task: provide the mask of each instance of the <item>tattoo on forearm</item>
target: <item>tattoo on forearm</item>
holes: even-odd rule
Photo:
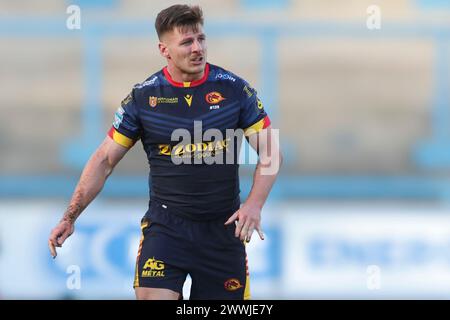
[[[73,224],[81,212],[81,206],[78,204],[70,204],[64,215],[62,220],[67,221]]]
[[[73,224],[79,216],[88,205],[95,197],[100,191],[104,183],[104,177],[101,177],[93,173],[94,169],[88,165],[84,170],[67,209],[63,216],[62,221],[66,221]]]
[[[71,202],[64,215],[62,220],[67,221],[71,223],[74,223],[75,221],[81,213],[83,209],[82,205],[81,204],[81,195],[78,191],[73,198]]]

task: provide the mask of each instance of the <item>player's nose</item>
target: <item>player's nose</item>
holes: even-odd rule
[[[201,52],[202,50],[203,49],[201,44],[200,41],[196,40],[194,40],[192,46],[192,51],[195,52]]]

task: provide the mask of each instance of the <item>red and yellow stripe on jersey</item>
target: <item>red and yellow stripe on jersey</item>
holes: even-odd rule
[[[267,128],[271,124],[270,120],[268,116],[265,117],[248,128],[244,130],[244,132],[245,136],[249,136],[260,131],[261,130]]]
[[[134,145],[136,141],[127,137],[119,132],[113,127],[112,126],[108,133],[108,136],[112,138],[115,142],[126,148],[130,148]]]

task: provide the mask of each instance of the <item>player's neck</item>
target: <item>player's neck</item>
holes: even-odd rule
[[[183,82],[191,82],[202,79],[204,75],[205,69],[200,73],[194,74],[190,74],[182,72],[181,70],[170,64],[167,65],[167,70],[169,74],[173,81],[182,83]]]

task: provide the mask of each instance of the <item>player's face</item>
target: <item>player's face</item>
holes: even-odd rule
[[[163,35],[159,46],[162,55],[167,58],[169,64],[175,72],[191,76],[195,78],[199,78],[202,76],[206,63],[207,48],[205,35],[202,27],[199,23],[196,28],[187,27],[185,28],[175,28],[171,31]]]

